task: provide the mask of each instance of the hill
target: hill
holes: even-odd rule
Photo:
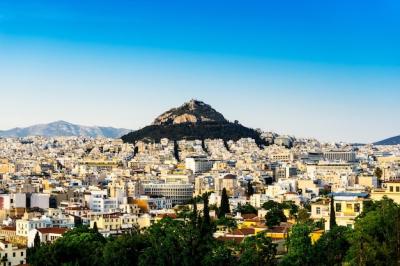
[[[63,121],[58,121],[47,124],[43,124],[35,125],[29,127],[23,128],[16,128],[4,131],[0,131],[0,137],[17,137],[40,136],[52,137],[63,136],[78,136],[97,137],[118,138],[125,134],[129,133],[131,130],[126,129],[122,129],[110,127],[86,126],[79,125],[73,124]]]
[[[241,138],[253,138],[259,145],[267,143],[260,137],[260,133],[253,129],[245,127],[236,121],[233,123],[226,120],[223,115],[218,112],[209,105],[197,100],[192,100],[177,108],[174,108],[164,113],[155,119],[153,124],[136,131],[134,131],[122,137],[125,142],[133,143],[140,140],[158,142],[163,138],[167,138],[173,140],[180,140],[185,139],[189,140],[200,139],[222,139],[226,141],[233,140],[238,140]]]
[[[400,135],[398,136],[392,137],[381,141],[375,142],[374,145],[399,145],[400,143]]]

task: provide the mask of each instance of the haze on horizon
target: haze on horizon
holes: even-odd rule
[[[109,1],[26,1],[0,1],[0,93],[1,97],[0,130],[61,120],[84,125],[96,125],[135,129],[148,125],[161,113],[192,98],[208,103],[230,120],[238,120],[246,126],[302,137],[313,137],[326,141],[372,142],[400,134],[400,87],[400,3],[394,0],[372,1],[328,1],[255,1],[251,6],[239,1],[203,1],[199,3],[154,1],[148,2],[119,1],[111,5]]]

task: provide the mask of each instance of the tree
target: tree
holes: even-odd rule
[[[139,261],[139,257],[143,250],[149,247],[147,241],[136,227],[129,232],[122,235],[114,238],[109,238],[103,249],[103,265],[118,266],[123,266],[138,265]]]
[[[374,172],[374,174],[377,178],[379,187],[381,185],[383,172],[381,168],[377,167]]]
[[[334,197],[332,193],[330,200],[330,216],[329,225],[330,225],[329,229],[330,229],[334,228],[337,224],[336,223],[336,218],[334,202]]]
[[[236,211],[241,213],[242,214],[256,214],[258,213],[256,208],[248,203],[244,204],[246,205],[241,205],[239,204],[236,210]]]
[[[350,265],[399,265],[400,257],[400,206],[387,198],[383,198],[382,200],[372,203],[368,210],[357,218],[354,227],[354,231],[349,235],[350,248],[347,255],[347,260]]]
[[[39,234],[39,232],[37,231],[34,238],[34,248],[40,248],[41,242]]]
[[[310,213],[306,210],[308,209],[303,208],[298,211],[297,219],[296,219],[298,223],[309,223],[313,220],[310,219]]]
[[[281,207],[280,203],[276,202],[272,200],[268,200],[270,201],[265,202],[262,207],[263,208],[266,210],[269,210],[273,208],[281,208]]]
[[[310,237],[311,229],[308,225],[302,224],[297,224],[292,227],[290,236],[287,240],[287,245],[288,251],[282,261],[282,265],[305,265],[303,266],[313,265],[313,250]]]
[[[340,226],[336,226],[321,236],[321,237],[315,244],[313,248],[314,265],[318,265],[322,266],[327,265],[338,266],[343,265],[344,260],[347,252],[350,247],[350,244],[348,240],[348,237],[352,230],[349,228]]]
[[[247,197],[251,197],[254,193],[254,189],[251,181],[248,181],[247,186],[246,192],[247,196]]]
[[[98,232],[97,222],[94,222],[93,227],[92,231],[93,230],[95,233],[99,233]]]
[[[224,216],[228,213],[230,213],[230,208],[229,199],[227,193],[226,188],[223,188],[221,196],[221,201],[219,210],[218,215],[219,218],[226,217]]]
[[[216,221],[216,225],[224,227],[230,230],[238,228],[237,227],[237,223],[235,219],[226,217],[221,217]]]
[[[61,265],[63,264],[89,266],[90,265],[100,265],[102,262],[103,248],[107,240],[99,233],[97,233],[87,227],[80,227],[67,232],[60,238],[52,244],[41,245],[33,254],[30,254],[29,260],[29,264],[34,265],[46,265],[50,266],[55,265]]]
[[[239,258],[239,265],[243,266],[252,265],[260,266],[265,265],[275,265],[276,263],[275,257],[277,252],[277,245],[272,242],[271,238],[268,238],[264,233],[260,233],[255,236],[245,238],[244,242],[240,245],[239,249],[241,250],[241,254]]]
[[[266,225],[269,227],[274,227],[272,226],[280,225],[281,222],[286,222],[287,220],[287,219],[282,209],[276,208],[272,208],[274,209],[269,210],[266,215],[265,217],[266,221]]]

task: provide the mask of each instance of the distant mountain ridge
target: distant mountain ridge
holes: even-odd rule
[[[398,136],[393,137],[380,141],[373,143],[376,145],[399,145],[400,143],[400,135]]]
[[[141,129],[130,133],[122,137],[125,142],[134,143],[141,140],[143,141],[158,142],[163,138],[167,138],[171,140],[218,139],[222,139],[226,141],[232,140],[236,141],[242,138],[253,138],[259,145],[267,143],[261,136],[259,131],[241,125],[237,120],[233,123],[226,120],[222,114],[218,112],[209,105],[201,101],[196,100],[192,100],[177,108],[173,108],[157,117],[152,124]]]
[[[97,137],[118,138],[132,131],[128,129],[115,128],[111,127],[87,126],[78,125],[74,124],[64,121],[60,120],[51,123],[34,125],[29,127],[21,128],[15,128],[8,130],[0,131],[0,137],[17,137],[40,136],[50,137],[67,136],[76,136]]]

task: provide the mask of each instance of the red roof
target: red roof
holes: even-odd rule
[[[48,233],[57,234],[61,234],[61,235],[65,233],[68,229],[69,228],[48,227],[50,228],[39,228],[37,229],[40,233],[45,234],[50,234]]]

